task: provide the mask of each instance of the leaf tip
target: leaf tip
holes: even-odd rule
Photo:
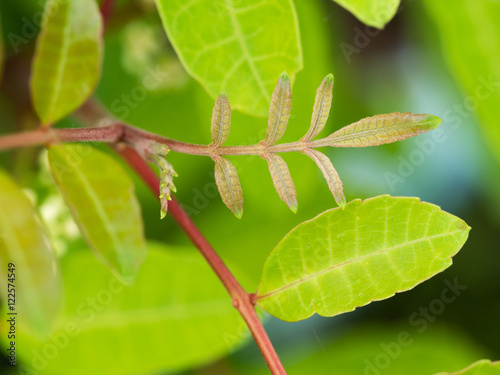
[[[243,214],[243,210],[241,209],[236,209],[238,210],[234,210],[233,213],[234,214],[236,218],[241,219]]]
[[[289,207],[291,211],[295,214],[296,214],[298,210],[298,206],[295,202],[295,204],[290,204]]]
[[[290,79],[290,78],[287,72],[285,71],[284,70],[280,76],[280,80],[283,81],[289,81]]]
[[[427,121],[428,125],[425,127],[429,130],[435,129],[436,128],[442,123],[442,119],[436,116],[432,115],[427,115]]]
[[[329,74],[325,77],[325,81],[330,84],[333,84],[334,80],[334,75],[331,73]]]

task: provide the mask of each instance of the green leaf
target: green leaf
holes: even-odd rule
[[[325,77],[320,86],[317,90],[310,127],[306,135],[302,139],[302,141],[307,142],[311,140],[321,132],[325,125],[328,118],[331,106],[334,81],[334,76],[330,74]]]
[[[310,157],[318,166],[327,182],[329,188],[332,193],[337,204],[342,208],[346,205],[346,200],[344,195],[343,190],[342,182],[338,174],[330,160],[327,156],[320,152],[316,150],[312,149],[306,149],[301,152]]]
[[[298,208],[296,196],[296,190],[286,162],[277,154],[266,153],[261,155],[268,163],[269,168],[273,183],[280,197],[295,214]]]
[[[211,128],[212,142],[209,146],[215,148],[223,145],[229,136],[231,123],[231,109],[228,97],[225,93],[221,93],[218,97],[213,109],[211,124]]]
[[[361,21],[370,26],[381,29],[395,16],[401,0],[333,0],[349,11]]]
[[[62,192],[67,203],[89,246],[104,263],[119,277],[125,282],[131,282],[146,254],[145,242],[140,207],[134,192],[133,183],[121,165],[109,156],[87,145],[52,145],[49,149],[48,156],[52,173],[58,186]]]
[[[59,267],[44,231],[36,215],[33,205],[17,184],[4,172],[0,170],[0,274],[0,295],[2,299],[3,308],[7,312],[20,314],[19,323],[23,329],[40,336],[46,336],[54,319],[59,311],[62,293],[60,280]],[[13,310],[8,309],[11,298],[15,299]],[[15,296],[11,296],[11,291]]]
[[[440,373],[435,375],[500,375],[500,362],[496,362],[494,363],[489,360],[482,360],[473,364],[469,367],[461,371],[456,372],[452,373]]]
[[[294,228],[276,247],[266,261],[257,295],[257,303],[271,314],[285,321],[296,321],[305,319],[317,313],[323,316],[331,316],[350,311],[374,301],[388,298],[396,293],[410,289],[450,266],[452,262],[451,257],[456,254],[466,241],[470,227],[462,220],[429,203],[421,202],[416,198],[381,196],[362,201],[355,200],[346,205],[344,209],[332,209]]]
[[[71,252],[63,259],[62,268],[65,287],[65,314],[57,321],[57,328],[50,334],[54,341],[40,342],[24,336],[19,345],[19,356],[26,365],[46,365],[42,374],[59,375],[88,375],[96,372],[97,365],[99,375],[163,374],[199,366],[223,357],[238,348],[248,336],[245,324],[238,314],[224,288],[204,259],[190,247],[169,247],[158,244],[148,244],[148,256],[133,286],[123,286],[86,251]],[[65,345],[55,347],[57,354],[54,358],[46,359],[45,354],[54,352],[44,349],[53,343]]]
[[[265,140],[260,143],[266,146],[268,146],[275,144],[282,137],[286,130],[288,120],[289,120],[292,104],[292,96],[290,80],[288,75],[285,71],[280,77],[272,96],[269,112],[268,126]]]
[[[276,77],[284,70],[289,71],[293,81],[294,73],[302,69],[302,50],[296,12],[292,0],[270,0],[263,2],[257,2],[250,0],[226,0],[220,1],[204,0],[186,1],[176,0],[155,0],[169,39],[187,71],[204,86],[210,95],[215,99],[220,91],[225,90],[231,99],[232,107],[252,115],[263,116],[267,114]]]
[[[46,4],[40,34],[37,41],[37,46],[33,64],[33,73],[31,81],[32,97],[36,111],[44,126],[49,126],[69,114],[83,103],[91,94],[98,81],[101,66],[102,54],[102,23],[100,13],[95,0],[48,0]]]
[[[241,186],[236,168],[234,166],[228,159],[215,155],[212,157],[215,162],[215,177],[217,186],[224,204],[230,209],[237,218],[241,218],[243,213],[243,198]]]
[[[500,65],[500,46],[497,39],[500,34],[500,2],[492,1],[480,1],[460,0],[454,1],[452,6],[442,1],[427,0],[423,2],[434,20],[439,32],[443,50],[453,73],[467,94],[464,104],[466,109],[450,110],[446,116],[445,121],[454,122],[454,128],[466,123],[470,112],[477,113],[480,119],[480,125],[491,151],[500,163],[500,128],[497,123],[500,115],[500,75],[498,69]],[[462,104],[456,106],[462,108]]]
[[[435,129],[442,122],[440,118],[428,114],[396,113],[379,115],[363,119],[355,123],[348,125],[332,134],[326,139],[330,140],[329,145],[333,147],[364,147],[390,143],[402,140]]]

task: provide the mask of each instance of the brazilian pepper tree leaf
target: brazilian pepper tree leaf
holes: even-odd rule
[[[203,0],[192,1],[170,0],[155,0],[169,39],[187,71],[202,84],[212,97],[216,98],[219,92],[224,90],[231,99],[233,108],[255,116],[263,116],[267,114],[276,77],[285,69],[293,77],[303,66],[299,27],[295,7],[292,0],[270,0],[259,2],[251,0],[227,0],[223,1]]]
[[[124,282],[131,282],[146,254],[145,241],[140,207],[134,192],[134,184],[122,166],[111,157],[98,150],[86,145],[52,145],[49,149],[48,156],[52,174],[89,246],[104,263]]]
[[[102,22],[100,12],[95,0],[47,0],[45,7],[40,34],[38,38],[33,65],[33,73],[31,81],[32,98],[36,112],[45,126],[49,126],[69,114],[83,103],[91,94],[98,81],[101,67],[102,53]]]
[[[43,374],[60,375],[76,374],[83,375],[95,373],[99,363],[98,375],[126,375],[175,373],[220,359],[237,350],[249,335],[244,322],[233,305],[225,289],[204,259],[191,247],[169,247],[163,244],[148,243],[149,254],[132,286],[121,285],[113,276],[86,251],[71,252],[61,261],[65,288],[65,303],[64,314],[59,318],[51,335],[54,341],[40,341],[27,336],[22,338],[22,344],[19,348],[19,358],[27,365],[45,365]],[[63,349],[55,348],[57,355],[47,360],[45,348],[54,343],[65,343]]]
[[[334,147],[360,147],[373,146],[390,143],[406,139],[434,129],[442,123],[441,119],[435,116],[428,114],[396,113],[378,115],[362,119],[339,130],[326,138],[331,141],[327,145]]]
[[[236,168],[234,166],[228,159],[215,155],[212,157],[215,162],[215,177],[217,186],[224,204],[230,209],[237,218],[241,218],[243,213],[243,198],[241,186]]]
[[[34,335],[43,337],[47,335],[60,307],[62,294],[59,267],[40,222],[37,218],[33,205],[18,185],[4,172],[0,170],[0,289],[3,307],[7,313],[19,313],[19,329],[30,332]],[[16,315],[3,315],[7,319],[11,318],[16,319]]]
[[[361,21],[370,26],[381,29],[393,18],[396,13],[400,3],[400,0],[333,0],[349,11]]]
[[[282,73],[278,81],[271,100],[269,113],[268,126],[265,140],[260,143],[267,146],[275,144],[283,135],[286,129],[291,110],[292,102],[292,96],[290,80],[287,73]]]
[[[462,220],[429,203],[421,202],[417,198],[380,196],[363,201],[355,200],[346,205],[344,210],[336,208],[325,212],[293,229],[276,247],[266,261],[256,297],[257,304],[274,316],[286,321],[297,321],[305,319],[317,313],[323,316],[332,316],[353,310],[372,301],[385,299],[399,292],[408,290],[447,268],[452,264],[451,257],[457,253],[466,241],[470,227]]]

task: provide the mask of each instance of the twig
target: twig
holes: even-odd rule
[[[103,34],[106,27],[113,13],[115,6],[115,0],[103,0],[101,4],[100,9],[103,21]]]
[[[35,131],[15,134],[0,137],[0,151],[15,148],[44,144],[51,141],[66,142],[101,142],[114,143],[121,141],[133,146],[136,142],[147,139],[166,145],[172,151],[187,154],[208,156],[219,155],[263,155],[267,153],[278,153],[302,151],[306,149],[329,146],[331,140],[327,138],[306,142],[300,141],[269,146],[258,144],[254,145],[226,146],[214,148],[206,145],[194,144],[179,141],[156,134],[119,122],[115,122],[111,125],[101,127],[89,128],[39,129]]]

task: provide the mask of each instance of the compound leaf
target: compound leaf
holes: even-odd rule
[[[7,174],[0,170],[0,265],[0,294],[3,304],[3,309],[7,309],[6,313],[20,313],[20,328],[42,337],[47,335],[60,307],[62,293],[59,270],[56,258],[49,246],[48,240],[40,223],[37,219],[33,205],[21,189]],[[3,315],[6,320],[12,318],[16,319],[16,315]],[[10,301],[15,304],[9,306]]]
[[[296,196],[296,190],[286,162],[277,154],[271,154],[263,154],[262,157],[267,160],[273,183],[280,197],[289,207],[295,214],[298,208]]]
[[[108,155],[89,146],[83,145],[52,145],[49,149],[48,156],[52,174],[89,246],[104,263],[123,281],[128,283],[132,280],[145,257],[146,252],[142,218],[139,204],[135,195],[133,183],[121,165]]]
[[[212,142],[209,147],[218,147],[224,144],[228,137],[230,132],[231,120],[231,109],[228,97],[225,93],[220,93],[213,109],[211,124],[211,128]]]
[[[336,202],[341,208],[345,206],[346,200],[343,191],[342,182],[339,176],[328,157],[322,153],[316,150],[312,149],[306,149],[302,152],[311,158],[317,165],[320,169],[324,176],[327,182],[328,186],[334,197]]]
[[[187,71],[204,86],[214,99],[223,89],[231,99],[232,107],[254,116],[263,116],[267,114],[276,77],[284,70],[288,71],[292,78],[296,72],[302,69],[302,50],[296,11],[292,0],[270,0],[259,2],[251,0],[196,0],[192,1],[172,0],[155,0],[169,39]]]
[[[51,334],[52,341],[41,342],[24,336],[19,344],[19,357],[28,366],[44,364],[44,374],[60,375],[75,374],[85,375],[95,373],[95,363],[99,364],[99,375],[127,375],[176,373],[192,367],[198,367],[227,355],[238,348],[248,336],[245,326],[222,285],[203,258],[190,247],[168,247],[164,245],[148,243],[148,256],[133,286],[122,285],[86,251],[72,252],[64,257],[62,265],[65,289],[65,310]],[[47,360],[45,348],[53,343],[65,345],[62,349],[58,346],[55,356]]]
[[[440,373],[435,375],[496,375],[500,374],[500,362],[494,362],[494,363],[489,360],[482,360],[473,364],[469,367],[461,371],[456,372],[452,373]]]
[[[215,177],[217,186],[224,204],[230,209],[237,218],[241,218],[243,213],[243,198],[242,191],[236,168],[234,166],[229,160],[218,156],[213,156],[215,163]]]
[[[260,143],[266,146],[274,145],[283,135],[286,130],[287,124],[290,114],[292,103],[292,95],[290,81],[289,77],[287,73],[282,73],[278,81],[271,100],[269,114],[268,126],[265,140]]]
[[[40,34],[37,41],[37,46],[33,66],[33,75],[31,81],[32,97],[35,109],[44,126],[49,126],[67,115],[80,106],[91,94],[98,81],[101,66],[102,54],[102,22],[99,10],[95,0],[48,0],[46,4]]]
[[[324,127],[328,118],[331,106],[334,78],[332,74],[330,74],[325,77],[320,86],[317,90],[310,127],[306,135],[302,139],[302,141],[307,142],[311,140],[319,134]]]
[[[388,298],[399,292],[408,290],[447,268],[452,264],[451,257],[457,253],[466,241],[470,227],[462,220],[441,210],[435,205],[419,201],[418,198],[380,196],[363,201],[355,200],[346,205],[344,210],[338,208],[327,211],[293,229],[273,250],[265,264],[256,298],[258,304],[269,313],[285,321],[297,321],[305,319],[317,313],[323,316],[332,316],[350,311],[374,301]]]
[[[396,112],[391,114],[384,114],[366,118],[344,127],[326,138],[329,140],[328,145],[334,147],[360,147],[373,146],[390,143],[406,139],[431,130],[438,127],[442,120],[435,116],[426,114],[400,113]]]
[[[396,13],[400,3],[400,0],[333,0],[349,11],[361,21],[370,26],[381,29],[393,18]]]

